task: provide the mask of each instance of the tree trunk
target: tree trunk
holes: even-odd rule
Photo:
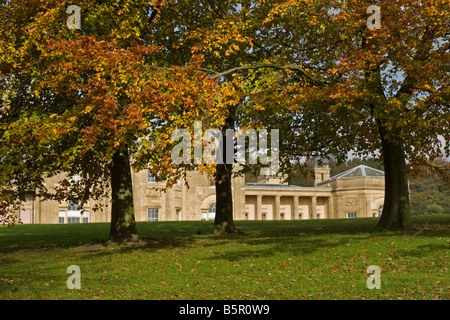
[[[233,216],[232,181],[231,183],[232,176],[233,164],[227,164],[226,161],[227,150],[226,133],[226,129],[234,129],[234,121],[231,116],[227,118],[225,126],[222,129],[222,136],[223,140],[222,147],[223,163],[216,164],[215,186],[216,196],[216,214],[214,224],[214,233],[217,234],[234,233],[238,231],[234,225]],[[232,149],[234,150],[234,145]]]
[[[232,184],[231,181],[232,165],[224,164],[217,164],[216,167],[215,190],[216,188],[216,214],[214,224],[214,234],[220,234],[231,233],[238,232],[234,225],[233,216]]]
[[[382,145],[382,150],[384,162],[385,174],[385,197],[382,215],[378,223],[378,227],[388,229],[405,228],[411,226],[410,211],[409,189],[404,148],[402,139],[397,136],[394,132],[388,132],[381,126],[379,126]]]
[[[134,213],[133,196],[133,192],[131,174],[131,170],[127,148],[123,148],[123,152],[120,150],[116,151],[113,157],[111,184],[112,192],[111,227],[110,225],[110,240],[121,243],[122,242],[137,241],[138,239]]]

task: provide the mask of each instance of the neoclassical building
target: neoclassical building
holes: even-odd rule
[[[314,169],[315,182],[313,187],[304,187],[285,184],[278,178],[269,178],[253,183],[246,183],[243,176],[233,178],[234,220],[292,220],[369,217],[380,216],[384,200],[384,172],[362,165],[330,177],[330,169],[326,167]],[[182,180],[171,188],[166,188],[164,183],[156,182],[149,172],[145,170],[132,174],[133,184],[135,215],[136,221],[190,221],[213,220],[215,215],[215,189],[208,176],[197,172],[190,172],[187,177],[188,187]],[[91,209],[95,203],[89,203],[80,211],[77,203],[58,203],[54,201],[44,201],[30,194],[19,213],[22,223],[42,223],[46,224],[110,222],[110,199],[103,200],[100,204],[101,209],[95,212]],[[46,181],[49,187],[58,183],[60,177],[56,176]]]

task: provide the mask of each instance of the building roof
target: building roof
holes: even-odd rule
[[[262,187],[291,187],[291,185],[282,184],[278,184],[262,183],[248,183],[244,184],[247,186]]]
[[[383,171],[369,167],[365,165],[360,165],[358,166],[350,169],[334,176],[326,180],[320,182],[319,184],[323,184],[340,179],[346,178],[367,177],[384,177],[384,171]]]
[[[285,192],[294,191],[296,192],[303,191],[320,192],[325,191],[323,192],[328,192],[331,190],[328,186],[316,187],[311,186],[311,187],[298,186],[294,185],[278,184],[256,183],[246,183],[244,188],[248,191],[252,190],[265,191],[269,190],[270,191],[287,191]]]

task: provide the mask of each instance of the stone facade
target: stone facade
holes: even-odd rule
[[[234,220],[293,220],[338,218],[371,217],[380,215],[384,199],[384,172],[365,166],[360,166],[330,178],[330,170],[326,168],[316,168],[314,172],[315,178],[315,187],[292,186],[284,183],[278,178],[271,178],[255,183],[246,183],[243,176],[233,178]],[[188,187],[183,180],[167,190],[164,183],[155,182],[149,172],[145,170],[132,174],[133,184],[135,215],[136,221],[186,221],[213,220],[215,215],[215,189],[207,176],[197,172],[190,172],[187,177]],[[95,203],[88,203],[81,212],[76,204],[58,203],[54,201],[45,201],[30,195],[19,213],[21,220],[25,223],[89,223],[110,221],[110,199],[103,200],[100,204],[101,210],[95,212],[91,209]],[[47,185],[57,184],[61,176],[56,176],[46,181]]]

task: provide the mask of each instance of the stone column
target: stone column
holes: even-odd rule
[[[255,220],[262,220],[262,197],[261,195],[257,195],[257,201],[255,211]]]
[[[334,213],[333,203],[333,199],[331,195],[330,197],[328,197],[327,215],[327,218],[335,218]]]
[[[294,201],[293,210],[294,210],[293,215],[291,218],[294,220],[298,220],[299,218],[299,197],[297,196],[293,196],[293,203]]]
[[[317,198],[316,196],[312,196],[312,202],[310,215],[310,219],[317,219]]]
[[[33,224],[39,223],[40,219],[40,213],[41,215],[40,208],[40,204],[39,197],[35,196],[33,202],[34,200],[34,211]]]
[[[364,215],[361,216],[363,217],[372,217],[371,210],[371,195],[369,194],[365,194],[365,211]]]
[[[188,190],[185,184],[185,180],[183,178],[180,182],[182,187],[182,201],[181,218],[180,216],[181,221],[190,220],[188,219],[189,209],[189,205],[188,198],[189,200],[188,194]]]
[[[275,213],[274,220],[279,220],[281,219],[280,212],[280,196],[275,196]]]

